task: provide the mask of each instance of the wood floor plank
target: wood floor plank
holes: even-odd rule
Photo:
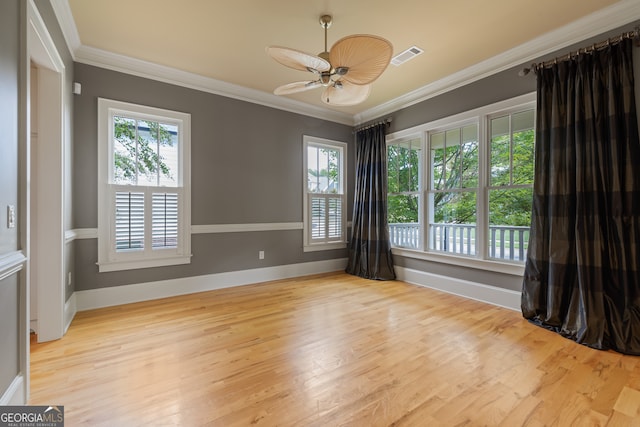
[[[31,404],[63,404],[68,426],[159,425],[200,426],[419,426],[488,425],[492,426],[637,425],[640,414],[640,358],[589,349],[525,321],[520,313],[397,281],[370,281],[339,273],[250,285],[78,313],[64,339],[40,345],[31,340]]]

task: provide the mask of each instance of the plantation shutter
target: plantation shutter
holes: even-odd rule
[[[328,216],[327,220],[328,224],[328,233],[327,237],[332,240],[340,239],[342,235],[342,199],[339,197],[331,197],[327,199],[328,205]]]
[[[178,239],[178,193],[165,192],[163,193],[152,193],[152,246],[154,249],[159,248],[173,248],[177,247]]]
[[[323,196],[311,196],[311,238],[314,240],[323,240],[325,236],[325,230],[326,226],[325,221],[325,202]]]
[[[311,229],[310,233],[312,241],[321,242],[340,241],[342,238],[342,196],[338,195],[318,194],[310,195]]]
[[[145,197],[144,192],[115,191],[115,251],[144,250],[145,221],[144,215],[145,205]]]

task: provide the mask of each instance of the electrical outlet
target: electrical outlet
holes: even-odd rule
[[[265,256],[265,252],[262,250],[260,251],[259,252],[259,259],[262,260],[263,260]]]
[[[70,272],[68,272],[68,277],[67,286],[71,286],[72,282],[72,273]]]
[[[16,224],[16,215],[15,206],[13,205],[8,205],[7,208],[7,227],[10,228],[15,228]]]

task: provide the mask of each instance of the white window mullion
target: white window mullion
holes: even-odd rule
[[[484,259],[488,257],[489,218],[488,211],[488,186],[490,183],[490,158],[491,154],[490,143],[491,139],[488,123],[488,118],[484,117],[479,123],[478,134],[479,141],[478,142],[478,182],[477,205],[476,213],[477,217],[476,238],[476,253],[479,258]]]
[[[158,128],[156,131],[156,136],[155,134],[156,142],[156,149],[159,154],[160,152],[160,146],[161,148],[160,141],[160,129],[161,125],[159,124]],[[156,171],[156,186],[160,186],[161,174],[159,165],[156,165],[157,170]],[[159,158],[160,160],[160,155]]]
[[[425,158],[425,166],[427,173],[425,173],[424,188],[424,196],[425,194],[423,205],[424,205],[425,221],[423,233],[424,247],[424,251],[430,251],[430,235],[433,233],[431,225],[434,220],[434,199],[432,190],[434,187],[434,175],[433,168],[434,154],[431,148],[430,132],[424,132],[424,143],[425,149],[423,157]]]
[[[418,218],[420,229],[420,243],[418,249],[424,251],[428,246],[424,243],[428,241],[426,234],[427,224],[425,220],[427,213],[426,195],[424,191],[428,188],[427,173],[428,169],[425,163],[425,157],[428,150],[426,139],[426,133],[422,132],[420,136],[420,141],[421,155],[419,161],[419,207],[419,214]]]

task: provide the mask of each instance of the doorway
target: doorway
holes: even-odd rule
[[[30,328],[34,329],[40,342],[60,339],[64,333],[65,282],[64,277],[64,128],[64,65],[48,32],[33,2],[29,0],[28,13],[27,53],[29,60],[29,106],[27,114],[31,122],[27,131],[29,148],[26,198],[30,204],[27,214],[27,241],[29,258],[28,269],[30,294],[33,298],[29,305],[33,312],[29,317]]]

